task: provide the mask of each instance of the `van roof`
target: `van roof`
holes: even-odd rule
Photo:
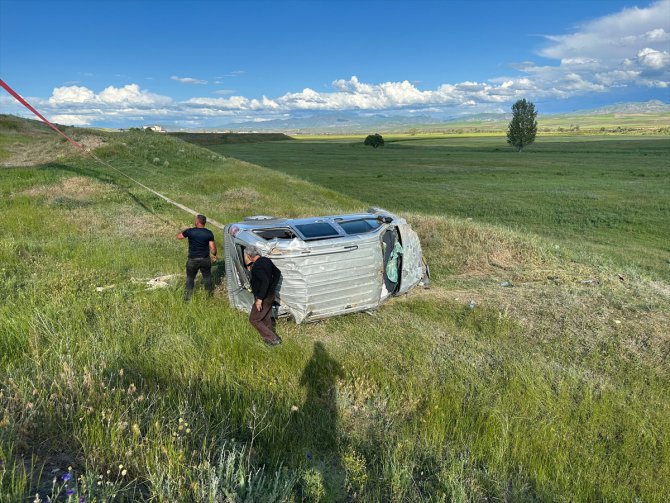
[[[289,219],[260,215],[245,218],[244,221],[232,224],[242,231],[250,231],[265,239],[291,239],[298,238],[305,241],[336,238],[373,232],[384,223],[388,223],[394,220],[394,216],[382,210],[376,210],[365,213],[358,213],[324,216]],[[280,233],[283,228],[285,234]]]

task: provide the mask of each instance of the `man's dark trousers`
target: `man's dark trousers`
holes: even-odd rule
[[[209,257],[205,257],[203,258],[188,258],[186,266],[186,286],[185,299],[189,300],[193,292],[196,276],[199,270],[202,275],[205,287],[209,295],[212,295],[213,291],[213,284],[211,276],[211,261]]]
[[[250,322],[266,342],[273,342],[279,338],[273,329],[272,322],[272,306],[274,302],[274,295],[271,295],[262,300],[262,308],[259,312],[256,307],[255,302],[252,306],[249,318]]]

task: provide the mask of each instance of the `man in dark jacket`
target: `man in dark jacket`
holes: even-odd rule
[[[202,275],[206,290],[211,297],[213,290],[213,284],[211,276],[211,263],[216,261],[217,250],[213,233],[209,230],[205,228],[206,222],[206,216],[199,214],[195,218],[194,223],[195,227],[183,229],[181,233],[177,235],[178,239],[188,239],[188,258],[186,266],[186,290],[184,298],[187,302],[192,294],[194,287],[196,274],[200,271]]]
[[[254,303],[251,309],[249,321],[260,334],[266,344],[273,346],[281,344],[281,338],[274,332],[272,324],[272,307],[275,296],[275,292],[281,273],[269,258],[260,256],[258,249],[252,246],[245,249],[245,261],[247,266],[251,268],[251,286],[254,297]]]

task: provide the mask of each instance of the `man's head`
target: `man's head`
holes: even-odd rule
[[[206,224],[206,216],[205,216],[201,214],[197,214],[195,218],[195,226],[198,227],[204,227]]]
[[[248,262],[255,262],[261,255],[259,249],[254,246],[250,246],[245,249],[244,253],[246,256],[248,260]]]

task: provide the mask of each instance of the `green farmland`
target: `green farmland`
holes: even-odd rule
[[[192,218],[111,170],[77,153],[41,125],[4,116],[0,118],[0,422],[0,502],[64,501],[109,502],[626,502],[665,502],[670,491],[670,289],[668,273],[668,139],[544,139],[519,155],[495,139],[427,139],[391,142],[381,150],[366,149],[356,142],[297,141],[209,146],[221,154],[167,135],[69,130],[111,165],[164,194],[219,221],[228,223],[254,213],[299,216],[353,212],[376,204],[402,213],[419,233],[433,283],[390,301],[373,314],[361,313],[304,325],[281,319],[276,326],[284,344],[266,348],[244,314],[229,307],[220,263],[215,296],[208,300],[199,282],[190,304],[182,302],[186,247],[174,236]]]
[[[384,148],[363,147],[362,138],[333,141],[306,140],[250,144],[222,144],[208,146],[214,151],[275,169],[388,210],[454,216],[539,235],[579,256],[595,254],[625,269],[633,268],[650,277],[670,279],[670,147],[670,138],[654,136],[590,136],[541,138],[520,154],[506,146],[504,136],[464,138],[437,138],[389,137]]]

